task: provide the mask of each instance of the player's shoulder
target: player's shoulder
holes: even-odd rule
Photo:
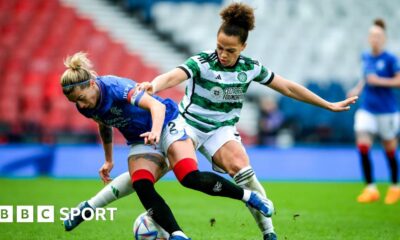
[[[364,59],[365,60],[371,57],[372,55],[370,51],[366,50],[365,50],[361,52],[361,59]]]
[[[384,51],[383,54],[384,58],[385,58],[391,61],[397,60],[397,56],[393,53],[388,51]]]
[[[201,64],[203,64],[215,61],[218,59],[216,52],[212,50],[207,50],[198,53],[192,57],[192,58],[196,60]]]
[[[261,65],[260,61],[254,58],[248,57],[249,56],[240,55],[239,63],[240,62],[244,64],[249,65],[261,66]]]
[[[97,77],[97,80],[106,86],[113,87],[128,85],[136,85],[137,83],[137,82],[131,79],[126,78],[113,75],[103,75],[105,76],[101,76]]]

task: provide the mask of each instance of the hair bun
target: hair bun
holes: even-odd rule
[[[374,20],[374,25],[380,27],[384,30],[386,29],[385,27],[385,23],[383,19],[379,18]]]
[[[234,3],[232,4],[231,4],[223,10],[221,11],[220,16],[222,17],[223,23],[224,24],[233,25],[241,27],[248,31],[252,30],[255,26],[255,22],[254,11],[251,7],[242,3]]]
[[[89,60],[87,58],[86,53],[82,52],[79,52],[71,56],[68,56],[64,63],[65,66],[70,69],[75,71],[79,70],[83,68],[85,69],[89,69],[91,68],[91,64]]]

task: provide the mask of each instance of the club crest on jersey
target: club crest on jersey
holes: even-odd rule
[[[385,62],[383,60],[379,60],[376,64],[376,66],[378,70],[383,70],[385,66]]]
[[[212,88],[211,89],[210,91],[213,98],[219,100],[223,98],[224,94],[223,89],[220,87],[216,86]]]
[[[239,74],[238,72],[237,79],[241,82],[246,82],[247,78],[247,74],[244,72],[240,72]]]

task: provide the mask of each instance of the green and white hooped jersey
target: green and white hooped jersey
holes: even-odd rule
[[[274,76],[273,72],[261,65],[258,61],[240,55],[237,63],[231,67],[224,67],[219,63],[216,51],[206,51],[192,57],[178,67],[185,71],[189,78],[183,99],[179,105],[180,112],[188,124],[203,132],[208,132],[223,126],[233,126],[238,122],[243,104],[245,95],[252,80],[266,85],[271,82]]]

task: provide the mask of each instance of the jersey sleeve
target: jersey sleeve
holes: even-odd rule
[[[252,80],[261,84],[267,85],[271,83],[274,77],[274,73],[270,70],[262,65],[260,67],[260,71],[258,75]]]
[[[134,88],[130,90],[126,99],[127,101],[133,105],[138,107],[140,100],[144,94],[145,91],[144,90],[140,91],[136,91],[138,90]]]
[[[186,62],[177,67],[181,69],[187,74],[188,78],[199,77],[200,75],[200,67],[198,61],[196,60],[198,56],[194,56],[184,61]]]
[[[135,89],[135,88],[137,84],[136,82],[130,79],[113,76],[108,77],[110,78],[105,78],[103,81],[108,87],[112,100],[121,101],[126,101],[131,90]]]
[[[364,77],[368,77],[367,76],[372,74],[376,74],[376,70],[374,66],[374,64],[370,63],[370,62],[366,53],[363,53],[361,57],[363,66],[363,73]]]
[[[400,65],[397,57],[394,56],[392,60],[392,68],[395,75],[399,73],[400,73]]]

